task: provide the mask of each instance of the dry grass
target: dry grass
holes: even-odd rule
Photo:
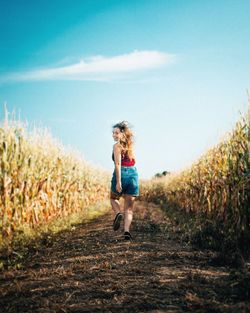
[[[235,128],[225,136],[219,144],[211,148],[203,155],[190,167],[178,173],[159,178],[143,182],[141,188],[141,199],[161,204],[173,208],[179,208],[183,210],[191,216],[201,216],[205,217],[206,221],[211,221],[215,224],[220,224],[227,235],[233,237],[236,242],[246,244],[249,238],[250,222],[249,216],[250,200],[250,106],[248,113],[237,122]]]
[[[84,213],[89,206],[107,198],[109,189],[109,173],[103,169],[96,167],[85,161],[81,155],[72,149],[67,149],[62,146],[59,141],[55,140],[47,129],[34,127],[32,131],[28,132],[25,124],[14,119],[8,121],[8,113],[6,110],[6,115],[4,123],[0,129],[0,242],[0,246],[9,245],[18,232],[34,233],[36,229],[44,228],[48,224],[59,219],[64,219],[75,214],[79,214]]]

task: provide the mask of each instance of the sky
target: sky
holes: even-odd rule
[[[134,146],[139,177],[146,180],[163,171],[176,172],[188,167],[202,156],[212,146],[218,144],[222,137],[233,129],[234,125],[248,109],[247,89],[250,93],[250,18],[250,0],[211,0],[207,1],[187,0],[49,0],[0,0],[0,119],[4,120],[4,105],[11,112],[15,111],[21,120],[26,120],[29,124],[48,128],[54,138],[58,139],[65,146],[80,152],[86,160],[111,172],[115,168],[111,157],[114,142],[112,136],[112,126],[123,120],[128,121],[132,127],[135,141]]]

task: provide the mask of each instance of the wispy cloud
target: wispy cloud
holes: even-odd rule
[[[55,80],[93,80],[98,81],[119,80],[132,75],[133,74],[148,70],[157,69],[164,67],[173,63],[176,61],[176,55],[155,51],[136,51],[126,54],[109,57],[99,56],[101,55],[83,58],[78,62],[67,66],[54,67],[39,69],[33,69],[28,71],[8,73],[0,75],[0,82],[19,81]]]

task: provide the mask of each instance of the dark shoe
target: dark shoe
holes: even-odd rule
[[[132,237],[130,233],[131,232],[125,231],[124,234],[124,238],[125,240],[129,240],[132,241]]]
[[[118,212],[116,216],[113,223],[113,227],[114,231],[118,230],[120,226],[120,223],[123,217],[122,213]]]

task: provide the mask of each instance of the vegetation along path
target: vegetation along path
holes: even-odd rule
[[[0,273],[0,304],[1,312],[176,312],[249,312],[250,307],[247,298],[247,289],[249,285],[249,281],[246,276],[242,277],[236,269],[216,264],[216,252],[196,249],[181,240],[181,234],[173,230],[172,223],[156,204],[136,201],[134,215],[130,231],[134,238],[134,242],[124,241],[123,236],[123,222],[119,231],[113,232],[112,225],[114,215],[111,210],[105,215],[89,222],[75,226],[72,231],[63,231],[44,240],[38,245],[29,247],[29,252],[22,262],[22,266],[18,269],[10,267]]]

